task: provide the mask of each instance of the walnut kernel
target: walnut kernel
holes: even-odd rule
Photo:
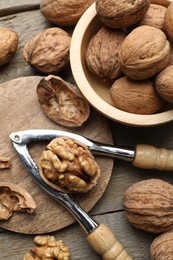
[[[11,166],[11,159],[8,157],[4,157],[0,156],[0,169],[4,169],[12,167]]]

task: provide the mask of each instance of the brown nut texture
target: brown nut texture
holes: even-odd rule
[[[63,80],[59,77],[50,75],[40,81],[37,87],[37,93],[39,102],[44,113],[54,122],[67,127],[80,127],[88,118],[90,114],[90,107],[88,103],[84,98],[78,88],[74,85],[67,82]]]
[[[161,5],[155,4],[150,4],[150,6],[145,15],[140,22],[136,25],[138,26],[142,25],[146,25],[154,27],[159,29],[163,31],[165,31],[164,22],[164,18],[167,8]]]
[[[8,28],[2,27],[0,27],[0,65],[3,65],[9,62],[15,54],[17,50],[19,38],[16,32]]]
[[[11,159],[8,157],[6,157],[0,156],[0,169],[12,168],[11,167]]]
[[[25,60],[37,70],[43,74],[56,73],[64,69],[69,63],[69,51],[71,40],[71,38],[69,34],[64,30],[60,28],[54,28],[54,27],[45,30],[32,38],[32,39],[25,44],[24,48],[23,53]]]
[[[35,201],[34,200],[28,191],[24,188],[16,184],[9,183],[5,182],[0,182],[0,220],[8,220],[12,215],[14,211],[21,212],[33,213],[36,207]]]
[[[169,58],[170,45],[165,34],[159,29],[147,25],[143,25],[136,28],[130,33],[128,35],[123,42],[120,49],[119,54],[119,61],[121,68],[125,75],[132,79],[137,80],[141,80],[151,78],[167,66]]]
[[[172,1],[170,5],[169,5],[165,14],[165,22],[164,24],[167,36],[169,37],[172,42],[173,42],[173,3]]]
[[[121,70],[120,66],[118,62],[118,52],[122,43],[126,36],[126,33],[122,30],[113,30],[106,27],[102,27],[91,39],[87,47],[85,55],[85,59],[88,69],[94,74],[102,78],[115,79],[121,75]]]
[[[40,9],[41,14],[47,19],[55,24],[59,25],[60,26],[72,26],[76,24],[79,19],[85,11],[94,1],[95,0],[77,0],[79,1],[73,0],[41,0]]]
[[[143,17],[148,9],[150,5],[150,0],[132,0],[128,1],[124,0],[96,0],[96,12],[99,19],[107,26],[111,28],[117,29],[124,28],[131,26],[140,21]]]
[[[150,250],[151,260],[169,260],[173,259],[173,231],[169,231],[160,235],[154,239],[150,247]]]
[[[169,59],[168,65],[173,65],[173,42],[169,41],[170,45]]]
[[[158,112],[163,106],[165,102],[162,100],[156,91],[154,87],[154,81],[152,80],[135,81],[128,78],[128,77],[124,76],[116,80],[113,84],[110,89],[110,95],[113,103],[115,107],[122,110],[130,113],[139,114],[150,114]]]
[[[173,65],[169,65],[171,66],[168,66],[158,74],[155,80],[155,86],[156,90],[162,98],[168,102],[173,103]]]
[[[100,168],[96,162],[93,156],[87,147],[83,144],[75,140],[68,138],[64,137],[60,137],[52,140],[47,146],[47,150],[43,151],[42,155],[39,161],[39,168],[41,177],[52,187],[63,192],[86,192],[96,186],[98,180],[100,176]]]
[[[143,230],[149,232],[157,233],[161,233],[170,230],[173,226],[173,202],[172,204],[173,196],[173,186],[167,182],[159,179],[148,179],[135,183],[128,188],[124,195],[124,207],[127,218],[131,224],[135,227]]]
[[[39,235],[34,238],[35,246],[29,252],[24,255],[23,260],[41,260],[45,259],[54,260],[69,260],[70,258],[70,251],[68,247],[64,244],[62,240],[57,240],[54,236],[46,235]]]

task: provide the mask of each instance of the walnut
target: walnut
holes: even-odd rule
[[[150,250],[151,260],[168,260],[173,258],[173,231],[169,231],[160,235],[154,239],[150,247]]]
[[[132,79],[137,80],[147,79],[152,77],[155,75],[167,66],[169,60],[169,56],[170,46],[165,34],[161,30],[147,25],[143,25],[138,27],[128,34],[128,35],[123,42],[120,48],[119,55],[119,61],[121,68],[125,75]]]
[[[29,41],[25,44],[23,52],[24,57],[28,63],[43,74],[56,73],[64,69],[69,63],[69,51],[71,40],[71,38],[69,34],[64,30],[60,28],[51,28],[47,29],[35,36]]]
[[[14,211],[20,211],[29,213],[33,213],[36,207],[35,201],[34,200],[27,190],[20,186],[15,184],[4,182],[0,182],[0,219],[6,220],[10,218],[12,215]]]
[[[162,100],[156,91],[154,87],[154,81],[152,80],[135,81],[130,79],[125,76],[116,80],[113,84],[110,89],[110,95],[113,103],[115,107],[124,111],[137,114],[150,114],[155,113],[160,110],[163,106],[165,102]]]
[[[167,10],[165,14],[165,22],[164,24],[167,36],[169,37],[172,42],[173,42],[173,2],[171,2],[167,9]]]
[[[66,247],[62,240],[57,240],[54,236],[46,235],[39,235],[34,238],[34,241],[36,244],[30,252],[25,254],[23,258],[23,260],[38,260],[42,259],[56,260],[54,259],[61,260],[69,260],[70,258],[70,252],[67,246]]]
[[[94,187],[97,183],[97,181],[100,176],[100,168],[96,162],[93,156],[87,147],[82,143],[78,141],[69,138],[63,137],[65,138],[60,137],[52,140],[47,146],[47,150],[43,151],[42,155],[39,161],[39,168],[41,177],[51,186],[60,191],[65,192],[86,192]]]
[[[79,1],[73,0],[41,0],[40,9],[42,15],[47,19],[55,24],[59,25],[60,26],[72,26],[76,24],[79,19],[88,7],[93,3],[94,3],[94,0],[77,0]]]
[[[96,0],[96,12],[99,19],[107,26],[112,28],[117,29],[123,28],[131,26],[141,20],[150,6],[150,0],[128,0],[130,1],[122,0]]]
[[[82,97],[81,93],[77,87],[63,80],[59,77],[54,76],[50,75],[42,79],[39,83],[37,87],[37,91],[38,99],[41,105],[41,107],[45,114],[53,121],[64,126],[71,127],[79,127],[88,119],[90,112],[90,107],[87,101]]]
[[[159,179],[148,179],[135,183],[128,188],[124,195],[124,208],[128,219],[131,224],[135,227],[149,232],[158,233],[164,232],[170,230],[173,226],[173,186],[167,182]]]
[[[158,74],[155,80],[155,86],[156,90],[163,99],[171,103],[173,103],[173,65],[170,65],[168,66]]]
[[[118,62],[118,53],[120,46],[122,42],[125,38],[126,37],[126,33],[122,30],[113,30],[106,27],[102,27],[91,39],[87,47],[85,55],[85,59],[88,69],[94,74],[101,77],[110,79],[114,79],[120,76],[122,72],[121,71],[120,66]]]
[[[11,61],[12,57],[13,57],[17,50],[19,38],[16,32],[8,28],[2,27],[0,27],[0,65],[3,65]]]
[[[140,21],[137,25],[137,26],[146,25],[154,27],[160,29],[160,30],[165,31],[164,22],[164,18],[167,8],[161,5],[155,4],[150,4],[150,6],[145,15]]]
[[[4,157],[0,156],[0,169],[4,169],[12,167],[11,166],[11,159],[8,157]]]
[[[170,41],[169,40],[170,46],[169,58],[169,62],[168,65],[173,65],[173,43]]]

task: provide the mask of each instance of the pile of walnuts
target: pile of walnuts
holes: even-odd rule
[[[173,64],[172,59],[173,45],[173,2],[167,7],[152,3],[148,0],[125,1],[119,0],[96,0],[95,3],[97,17],[101,20],[103,24],[101,28],[90,40],[87,46],[85,54],[85,62],[90,72],[98,77],[111,81],[110,95],[113,105],[117,108],[124,111],[137,114],[152,114],[162,110],[170,103],[173,103],[173,85],[172,81],[173,73]]]

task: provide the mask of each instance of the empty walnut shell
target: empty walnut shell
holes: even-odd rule
[[[39,83],[37,87],[37,91],[38,99],[41,105],[43,112],[54,122],[64,126],[71,127],[79,127],[88,119],[90,112],[90,107],[87,101],[85,100],[77,87],[63,80],[59,77],[50,75],[42,79]]]
[[[12,215],[14,211],[31,213],[35,210],[36,206],[35,202],[31,195],[29,194],[27,190],[20,186],[15,184],[4,182],[0,182],[0,219],[6,220],[10,218]]]
[[[171,260],[173,257],[173,231],[169,231],[160,235],[154,239],[150,247],[150,250],[151,260]]]
[[[156,90],[163,99],[171,103],[173,103],[173,65],[169,65],[171,66],[168,66],[158,74],[155,80],[155,86]]]
[[[126,215],[130,223],[135,227],[149,232],[158,233],[164,232],[170,230],[173,226],[173,185],[169,184],[169,183],[159,179],[149,179],[135,183],[128,188],[124,195],[124,207]]]
[[[140,21],[143,17],[148,9],[150,5],[150,0],[136,0],[132,1],[120,0],[96,0],[96,10],[98,18],[107,26],[112,28],[117,29],[128,27]]]
[[[119,61],[121,68],[125,75],[132,79],[137,80],[141,80],[151,78],[167,66],[169,60],[169,56],[170,46],[166,36],[161,30],[147,25],[142,25],[133,30],[125,39],[122,44],[119,53]]]
[[[87,47],[85,55],[85,59],[88,69],[94,74],[102,78],[115,79],[121,75],[121,70],[120,66],[118,62],[118,52],[121,45],[126,36],[126,33],[122,30],[113,30],[106,27],[102,27],[91,39]]]
[[[8,28],[2,27],[0,27],[0,65],[3,65],[9,62],[12,58],[16,52],[17,50],[18,44],[18,40],[19,42],[18,36],[16,32]]]
[[[56,189],[63,192],[80,192],[84,193],[92,189],[96,185],[98,180],[100,176],[100,168],[96,162],[93,156],[89,150],[84,144],[72,139],[64,137],[60,137],[52,140],[47,146],[47,150],[43,151],[42,155],[39,161],[39,166],[40,174],[44,181],[51,186]]]
[[[173,2],[171,2],[167,9],[167,10],[165,14],[165,22],[164,24],[167,36],[169,37],[172,42],[173,42]]]
[[[71,40],[71,38],[67,32],[60,28],[49,28],[39,34],[35,36],[29,41],[25,44],[23,52],[24,57],[29,64],[39,71],[44,74],[56,73],[64,69],[69,63],[69,51]]]
[[[153,80],[137,81],[132,80],[127,77],[124,76],[116,80],[113,84],[110,90],[110,95],[113,103],[115,107],[122,110],[130,113],[141,114],[150,114],[158,112],[163,106],[165,102],[160,97],[155,89]]]
[[[47,19],[55,24],[59,25],[60,26],[71,26],[75,25],[84,12],[94,1],[95,0],[77,0],[79,1],[73,0],[41,0],[40,9],[42,15]]]

